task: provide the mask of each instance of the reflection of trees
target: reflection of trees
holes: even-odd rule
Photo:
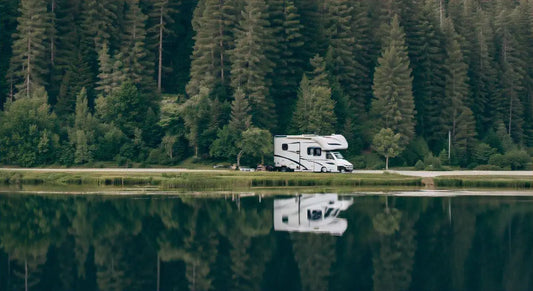
[[[410,286],[416,245],[414,239],[415,234],[413,221],[407,217],[403,216],[401,211],[395,208],[389,208],[388,204],[383,213],[376,214],[373,219],[373,226],[379,237],[379,250],[374,255],[373,259],[374,273],[373,277],[374,285],[374,290],[407,290]]]
[[[291,233],[290,236],[293,243],[293,251],[299,270],[303,290],[327,290],[331,267],[336,258],[336,249],[335,249],[337,238],[332,236],[308,233]]]
[[[52,207],[43,207],[40,202],[42,199],[24,199],[24,196],[19,198],[10,198],[5,200],[0,203],[0,236],[1,246],[15,263],[13,267],[14,273],[20,280],[14,284],[21,286],[16,288],[28,290],[31,287],[39,283],[39,274],[42,272],[41,267],[46,261],[46,256],[50,242],[56,236],[55,229],[57,225],[59,216],[59,210]]]

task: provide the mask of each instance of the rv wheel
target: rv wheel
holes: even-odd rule
[[[325,167],[322,167],[321,170],[321,172],[325,173],[327,170]]]
[[[339,169],[340,173],[345,173],[346,171],[344,167],[342,167]]]
[[[280,171],[283,172],[287,172],[287,168],[288,167],[284,166],[282,167],[281,167]]]

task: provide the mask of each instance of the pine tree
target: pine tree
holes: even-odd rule
[[[202,87],[199,94],[192,97],[183,104],[181,111],[187,131],[186,136],[190,144],[194,148],[195,158],[201,153],[200,150],[202,135],[209,125],[211,101],[209,99],[209,89],[205,87]]]
[[[352,24],[353,22],[353,8],[350,4],[350,0],[333,0],[329,2],[328,9],[329,24],[327,29],[330,35],[328,55],[330,54],[327,63],[330,75],[338,80],[342,90],[348,98],[351,113],[356,116],[360,117],[364,115],[366,107],[365,100],[365,96],[361,96],[362,92],[358,87],[360,82],[357,78],[359,71],[360,75],[364,75],[365,67],[358,63],[354,55],[354,49],[356,46]]]
[[[336,118],[333,111],[334,107],[334,102],[331,98],[331,89],[327,87],[317,86],[313,86],[304,73],[298,94],[298,99],[292,121],[293,127],[293,131],[296,133],[301,133],[330,134],[334,132]]]
[[[399,24],[398,17],[394,16],[389,29],[390,33],[383,42],[385,45],[382,50],[382,55],[378,60],[378,65],[375,69],[373,90],[375,98],[372,103],[372,111],[376,119],[376,125],[380,128],[390,128],[402,136],[402,145],[406,144],[414,137],[414,128],[415,124],[414,117],[415,112],[412,88],[412,79],[410,65],[405,44],[405,36]]]
[[[57,97],[57,101],[54,110],[59,117],[65,117],[73,113],[74,113],[76,102],[76,97],[83,88],[89,88],[92,86],[91,73],[88,64],[84,61],[82,55],[77,55],[68,66],[65,73],[62,78],[61,83]],[[90,94],[88,90],[86,94]]]
[[[234,100],[231,106],[231,118],[229,124],[231,128],[238,132],[242,132],[249,128],[251,125],[250,107],[242,89],[238,88],[234,95]]]
[[[266,54],[270,40],[267,39],[266,29],[270,25],[263,12],[267,9],[264,0],[253,0],[247,2],[245,9],[242,13],[242,19],[239,24],[239,28],[236,32],[235,44],[235,48],[232,52],[231,83],[234,90],[241,88],[249,100],[251,108],[252,122],[257,126],[263,128],[273,129],[276,124],[273,109],[273,105],[269,98],[268,91],[269,85],[266,79],[267,74],[271,72],[272,68],[272,64],[268,59]]]
[[[11,50],[13,38],[12,37],[16,29],[17,21],[16,23],[18,1],[12,0],[8,1],[0,1],[0,39],[3,39],[0,43],[0,51],[2,52],[0,55],[0,110],[3,110],[4,99],[15,92],[11,92],[10,87],[12,87],[11,77],[7,75],[9,67],[9,61],[11,57]]]
[[[445,57],[445,42],[444,37],[439,26],[439,21],[438,10],[434,1],[420,1],[419,7],[413,5],[406,1],[402,5],[402,22],[406,35],[406,42],[410,59],[410,63],[413,71],[413,94],[417,111],[416,119],[417,123],[416,129],[417,133],[425,137],[432,148],[440,146],[441,142],[439,134],[441,102],[444,94],[444,75],[443,60]]]
[[[508,134],[512,137],[515,142],[522,143],[524,131],[523,130],[523,107],[519,95],[523,88],[523,79],[525,75],[524,65],[520,57],[520,52],[511,20],[512,16],[510,11],[503,9],[498,15],[496,19],[496,30],[497,40],[500,46],[500,57],[499,61],[500,67],[499,76],[501,89],[500,114],[506,125]]]
[[[46,54],[47,49],[45,45],[47,38],[46,32],[49,25],[49,16],[45,0],[25,0],[20,2],[20,15],[17,19],[17,30],[14,37],[10,67],[11,76],[20,96],[30,97],[34,88],[45,85],[44,77],[47,72],[48,57]]]
[[[459,123],[464,122],[470,124],[473,117],[471,112],[467,105],[467,100],[469,93],[467,71],[467,66],[464,62],[462,53],[457,36],[452,23],[450,19],[445,19],[444,31],[445,31],[447,42],[446,50],[447,56],[445,63],[446,74],[445,91],[445,96],[442,105],[441,111],[442,125],[441,138],[444,140],[449,130],[452,137],[454,150],[461,145],[457,143],[458,128],[471,129],[471,127]],[[474,128],[472,133],[476,133]],[[463,135],[467,135],[463,131]]]
[[[75,163],[79,164],[92,161],[93,157],[91,148],[94,141],[94,123],[93,118],[88,107],[87,90],[83,87],[77,96],[76,101],[75,119],[74,126],[69,133],[69,137],[71,144],[73,144],[75,149],[74,158]]]
[[[162,89],[163,56],[164,41],[167,35],[171,32],[170,25],[174,23],[173,17],[176,12],[175,3],[173,0],[152,0],[152,7],[149,16],[154,25],[149,28],[148,32],[153,40],[152,42],[156,45],[157,49],[157,88],[160,93]]]
[[[148,17],[141,11],[139,4],[139,0],[130,0],[126,2],[127,6],[124,18],[124,23],[125,31],[122,38],[121,51],[123,55],[124,73],[140,90],[146,93],[151,92],[154,86],[153,73],[153,67],[152,58],[146,48],[146,36],[145,23]]]
[[[99,61],[99,71],[98,78],[99,80],[95,83],[99,86],[95,88],[98,94],[105,96],[109,95],[113,88],[113,81],[112,77],[114,65],[111,58],[109,54],[109,50],[107,44],[104,44],[99,52],[98,63]]]
[[[312,71],[311,71],[305,74],[309,76],[309,79],[312,86],[316,86],[329,87],[328,75],[326,71],[326,63],[324,59],[317,54],[311,60],[310,58],[310,63],[312,67]]]
[[[229,52],[233,47],[233,30],[236,25],[236,0],[226,0],[222,1],[214,0],[204,0],[199,2],[194,14],[193,24],[193,28],[196,33],[193,40],[195,41],[191,65],[190,79],[186,89],[188,95],[192,96],[198,94],[200,87],[206,86],[213,90],[220,85],[226,92],[229,82],[228,74],[230,66],[229,57]]]
[[[285,132],[285,127],[289,122],[290,114],[295,105],[299,77],[302,73],[303,67],[302,57],[300,52],[303,45],[302,27],[299,14],[292,0],[281,0],[269,3],[271,23],[274,28],[273,32],[275,41],[271,46],[278,49],[271,52],[269,58],[274,63],[274,68],[269,77],[271,81],[270,93],[276,105],[276,113],[279,117],[278,132]],[[272,11],[272,9],[274,3],[278,3],[275,15]]]

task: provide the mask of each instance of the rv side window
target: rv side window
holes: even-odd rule
[[[308,156],[321,156],[322,151],[321,148],[313,147],[309,147],[308,146],[307,151]]]
[[[287,149],[288,151],[288,144],[282,144],[282,150],[286,151]]]

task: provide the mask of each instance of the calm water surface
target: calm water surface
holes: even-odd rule
[[[230,195],[207,198],[182,197],[115,197],[7,195],[0,195],[0,290],[152,290],[533,290],[533,198],[526,197],[412,197],[330,194],[264,197],[239,197]]]

